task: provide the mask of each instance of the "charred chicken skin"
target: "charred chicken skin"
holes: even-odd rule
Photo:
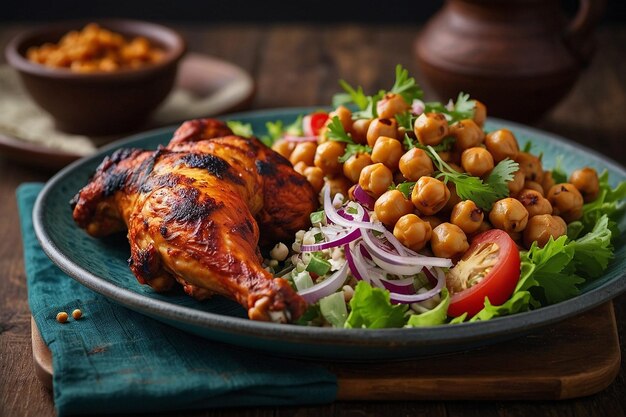
[[[247,309],[250,319],[257,320],[288,322],[297,319],[306,308],[306,303],[282,278],[275,278],[263,268],[258,242],[269,243],[286,239],[298,230],[308,227],[309,215],[318,205],[314,191],[304,177],[295,172],[288,161],[255,139],[235,136],[224,123],[212,119],[187,121],[177,130],[168,146],[154,151],[135,149],[122,149],[105,158],[90,181],[73,199],[73,216],[78,225],[96,238],[127,229],[131,249],[130,268],[139,281],[159,291],[169,290],[177,280],[189,295],[202,299],[218,294],[234,299]]]

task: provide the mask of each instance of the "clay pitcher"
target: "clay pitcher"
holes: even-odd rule
[[[418,64],[426,81],[443,100],[457,96],[460,91],[466,92],[486,104],[490,115],[521,121],[535,121],[556,104],[572,87],[581,71],[590,60],[593,49],[592,33],[605,6],[604,0],[581,0],[577,14],[572,20],[568,20],[561,9],[560,0],[448,0],[442,9],[429,21],[417,40],[415,48]]]

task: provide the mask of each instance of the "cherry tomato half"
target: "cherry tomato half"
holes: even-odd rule
[[[498,229],[492,229],[477,236],[462,258],[446,275],[446,283],[451,295],[448,316],[457,317],[467,312],[470,318],[483,309],[485,298],[488,297],[491,305],[499,305],[505,302],[511,296],[520,277],[520,260],[519,251],[515,243],[506,232]]]
[[[305,116],[303,119],[303,131],[305,136],[317,136],[329,117],[328,113],[322,112],[317,112]]]

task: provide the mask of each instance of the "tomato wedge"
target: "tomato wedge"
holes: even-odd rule
[[[488,297],[491,305],[500,305],[510,298],[520,277],[520,258],[519,251],[515,243],[506,232],[498,229],[492,229],[477,236],[462,258],[446,275],[446,284],[451,294],[451,298],[448,312],[449,316],[456,317],[466,313],[471,317],[483,309],[485,298]]]
[[[322,112],[317,112],[305,116],[303,119],[303,132],[305,136],[317,136],[329,117],[328,113]]]

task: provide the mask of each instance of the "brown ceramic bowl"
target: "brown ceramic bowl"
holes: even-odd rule
[[[49,42],[58,42],[63,35],[72,30],[82,29],[89,22],[81,21],[64,22],[28,31],[11,40],[5,51],[8,63],[18,71],[24,86],[36,103],[53,117],[58,128],[66,132],[93,135],[105,135],[125,132],[141,126],[152,112],[164,101],[174,85],[179,61],[186,51],[186,44],[180,35],[167,27],[147,22],[127,20],[99,20],[98,25],[127,37],[142,36],[164,51],[164,57],[158,62],[135,69],[123,69],[108,73],[81,73],[61,68],[52,68],[29,61],[25,56],[27,48]]]

